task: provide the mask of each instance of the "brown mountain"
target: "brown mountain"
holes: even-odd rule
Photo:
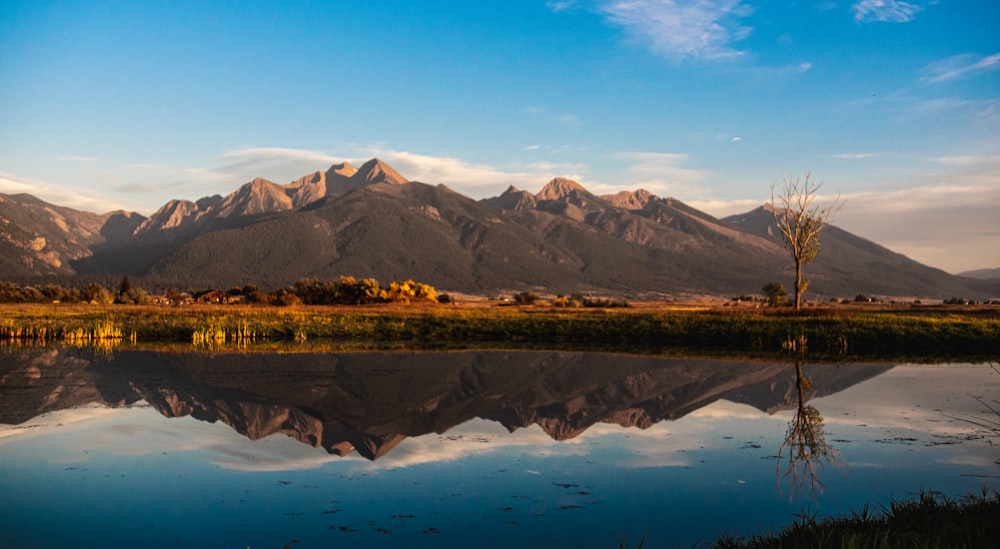
[[[1000,280],[1000,268],[990,268],[986,269],[981,269],[961,272],[957,275],[964,277],[985,280]]]
[[[609,203],[614,206],[630,210],[642,210],[651,200],[655,200],[657,197],[651,193],[643,189],[635,191],[621,191],[613,195],[605,195],[601,197]]]
[[[102,215],[84,212],[47,203],[27,194],[8,195],[0,193],[0,277],[8,279],[22,279],[39,276],[72,275],[78,272],[73,266],[74,262],[84,260],[92,255],[91,247],[107,243],[119,243],[127,241],[133,232],[145,219],[142,215],[122,211],[110,212]]]
[[[343,192],[352,188],[348,183],[353,175],[357,174],[357,169],[349,163],[344,162],[330,167],[326,172],[318,171],[303,177],[285,186],[286,192],[292,199],[294,208],[301,207],[322,198],[328,194]]]
[[[665,420],[675,420],[721,399],[748,404],[770,413],[796,405],[795,365],[787,364],[544,351],[390,352],[327,354],[268,354],[124,351],[96,358],[85,350],[35,348],[0,356],[0,423],[19,424],[39,414],[94,403],[115,407],[145,400],[166,417],[190,416],[203,421],[221,421],[254,441],[278,433],[338,455],[355,451],[369,459],[378,459],[407,437],[444,432],[475,417],[499,422],[510,431],[537,424],[555,440],[570,440],[600,422],[643,429]],[[812,384],[806,398],[828,395],[885,372],[892,366],[851,364],[834,367],[816,366],[808,373]]]
[[[170,201],[148,218],[122,212],[100,215],[60,208],[25,195],[0,196],[0,246],[5,252],[0,259],[9,278],[96,273],[141,275],[148,286],[227,287],[252,283],[272,288],[286,286],[303,277],[331,278],[346,274],[387,280],[413,278],[453,292],[484,293],[531,288],[556,293],[587,292],[610,293],[633,298],[669,294],[753,294],[770,281],[790,281],[790,260],[773,230],[770,213],[761,209],[720,220],[672,198],[661,198],[643,190],[599,197],[571,179],[555,178],[535,194],[511,187],[498,197],[475,201],[444,187],[409,181],[381,160],[373,158],[357,169],[346,162],[281,185],[257,177],[225,197]],[[956,277],[922,265],[835,227],[827,228],[818,262],[809,266],[810,295],[818,298],[863,294],[928,297],[993,297],[1000,294],[1000,283]]]
[[[345,190],[351,190],[374,184],[384,183],[391,184],[404,184],[409,181],[387,164],[376,158],[369,161],[362,165],[353,176],[349,179],[349,187]]]

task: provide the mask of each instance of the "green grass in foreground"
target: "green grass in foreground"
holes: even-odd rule
[[[875,511],[867,506],[849,516],[817,520],[814,516],[804,517],[777,533],[756,535],[746,538],[725,536],[711,543],[695,546],[707,549],[761,549],[870,548],[874,549],[955,548],[977,549],[997,546],[1000,535],[1000,493],[989,495],[985,492],[980,496],[971,496],[961,500],[924,493],[914,501],[895,501]],[[629,549],[628,539],[623,536],[618,545],[618,549]],[[642,549],[648,540],[645,534],[635,547]]]
[[[250,344],[265,341],[360,340],[434,342],[503,342],[604,345],[609,348],[636,345],[672,350],[767,355],[796,354],[819,358],[842,359],[879,357],[950,358],[996,357],[1000,352],[1000,308],[983,312],[940,311],[866,311],[816,310],[803,314],[774,314],[750,311],[700,311],[657,309],[561,309],[546,307],[450,307],[446,306],[304,307],[197,306],[176,308],[128,306],[44,305],[0,306],[0,339],[49,343],[66,341],[76,334],[91,334],[91,339],[132,340],[140,342],[172,341],[214,345],[227,343]],[[98,339],[98,326],[101,334],[112,334]]]
[[[947,498],[924,493],[917,500],[901,502],[895,501],[876,511],[866,507],[850,516],[817,520],[813,516],[800,519],[777,534],[759,535],[748,538],[724,537],[705,547],[718,549],[813,548],[827,547],[846,548],[965,548],[974,549],[997,546],[1000,541],[1000,493],[970,497],[963,500]]]

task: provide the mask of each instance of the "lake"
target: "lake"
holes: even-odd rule
[[[112,352],[68,347],[0,348],[0,547],[324,547],[345,545],[427,547],[616,547],[624,535],[632,547],[645,535],[647,547],[689,547],[727,533],[737,535],[781,528],[803,514],[838,515],[931,491],[957,497],[1000,488],[1000,448],[997,438],[972,422],[991,417],[985,406],[1000,400],[1000,375],[995,364],[826,364],[666,357],[566,351],[216,352],[117,350]]]

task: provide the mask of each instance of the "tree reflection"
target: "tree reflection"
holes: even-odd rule
[[[814,498],[826,487],[820,479],[822,469],[828,464],[840,468],[844,462],[839,452],[825,440],[824,420],[817,408],[806,404],[805,393],[811,389],[810,380],[803,375],[802,361],[796,361],[796,380],[797,402],[796,412],[789,422],[785,438],[778,451],[777,473],[779,488],[783,479],[790,484],[793,495],[804,489],[808,489]]]

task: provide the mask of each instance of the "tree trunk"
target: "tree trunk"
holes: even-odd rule
[[[794,309],[797,311],[801,309],[802,280],[802,261],[797,259],[795,262],[796,266],[796,274],[794,288]]]

